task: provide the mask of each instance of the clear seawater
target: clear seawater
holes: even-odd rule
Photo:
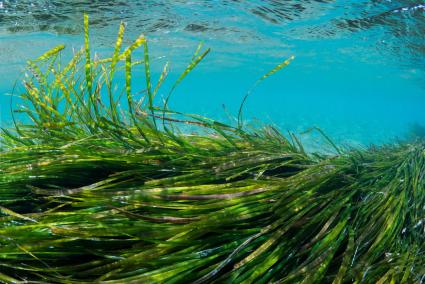
[[[313,126],[318,126],[338,143],[349,145],[381,144],[404,138],[413,124],[425,125],[425,0],[232,0],[172,1],[158,0],[96,1],[0,0],[0,109],[2,126],[10,124],[10,96],[14,83],[20,78],[27,59],[34,58],[56,45],[63,43],[67,45],[67,53],[82,45],[82,20],[84,11],[90,15],[91,37],[95,51],[102,53],[111,51],[120,21],[127,22],[126,43],[143,33],[149,38],[154,70],[158,74],[166,60],[171,62],[171,80],[185,68],[199,42],[213,50],[194,72],[189,75],[176,91],[172,104],[173,108],[183,112],[195,113],[226,120],[226,112],[236,115],[242,98],[258,77],[292,54],[297,57],[288,67],[262,83],[246,103],[246,119],[276,124],[283,132],[288,130],[300,133]]]

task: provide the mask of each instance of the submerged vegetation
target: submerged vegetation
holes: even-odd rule
[[[14,113],[18,116],[23,114],[28,118],[19,122],[16,116],[13,129],[3,129],[0,169],[0,282],[10,283],[31,282],[66,283],[222,283],[422,283],[425,279],[425,144],[419,140],[409,143],[346,151],[336,148],[335,156],[307,153],[295,135],[283,136],[273,126],[248,130],[242,124],[242,106],[236,126],[227,125],[201,116],[181,114],[166,107],[172,92],[184,78],[209,52],[198,48],[192,60],[164,99],[162,107],[156,106],[158,90],[169,73],[167,65],[155,84],[151,77],[147,42],[143,35],[122,52],[124,25],[120,27],[113,55],[109,58],[100,59],[90,54],[87,16],[85,22],[85,46],[65,65],[60,63],[62,45],[29,62],[19,108]],[[143,66],[146,88],[141,94],[132,89],[132,68]],[[114,77],[119,71],[125,74],[125,86],[115,89]],[[144,49],[142,61],[133,60],[132,55],[137,48]],[[285,61],[265,76],[272,75],[290,62]],[[190,135],[183,129],[187,126],[198,131]]]

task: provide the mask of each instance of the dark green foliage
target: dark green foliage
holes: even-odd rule
[[[113,57],[95,61],[89,56],[88,27],[86,23],[86,50],[77,53],[68,65],[58,65],[59,47],[29,63],[30,76],[24,83],[26,90],[21,94],[24,104],[18,111],[29,116],[31,123],[16,123],[14,130],[3,129],[0,168],[0,282],[35,281],[53,283],[223,283],[421,283],[425,274],[425,145],[419,143],[387,146],[360,151],[342,152],[333,157],[307,154],[296,139],[292,143],[272,127],[250,131],[194,115],[185,115],[154,105],[154,97],[165,76],[166,70],[157,84],[151,84],[146,40],[141,36],[121,54],[122,25]],[[136,99],[131,86],[131,69],[136,64],[144,64],[147,86],[144,97]],[[126,84],[114,92],[113,74],[121,71],[125,72]],[[132,61],[131,52],[142,45],[145,51],[144,62]],[[209,50],[194,58],[182,75],[183,79]],[[185,134],[178,126],[189,126],[200,134]],[[120,97],[124,97],[129,107],[119,109]]]

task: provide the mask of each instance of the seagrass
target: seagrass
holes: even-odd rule
[[[210,51],[198,47],[191,61],[166,96],[163,104],[158,104],[158,92],[168,73],[168,63],[157,82],[152,80],[147,39],[141,36],[122,52],[124,25],[120,26],[112,58],[93,58],[90,52],[88,16],[85,20],[85,46],[66,64],[60,61],[64,46],[59,46],[28,62],[28,69],[14,114],[14,126],[2,129],[0,168],[0,281],[7,283],[328,283],[422,283],[425,277],[425,145],[422,139],[361,150],[343,150],[332,144],[335,154],[309,153],[294,135],[284,136],[272,126],[248,129],[242,122],[242,102],[236,125],[232,126],[194,114],[184,114],[169,109],[168,102],[174,90]],[[132,88],[132,80],[144,79],[147,87],[141,94]],[[291,57],[258,80],[263,80],[289,64]],[[137,62],[132,55],[139,47],[143,47],[143,58]],[[135,65],[144,67],[144,76],[132,76]],[[121,71],[126,83],[115,82],[113,77]]]

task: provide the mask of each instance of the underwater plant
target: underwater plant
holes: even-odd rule
[[[408,138],[411,140],[424,140],[425,138],[425,126],[418,123],[411,123],[413,124],[409,125],[409,129]]]
[[[169,71],[166,64],[158,81],[152,81],[147,41],[142,35],[121,52],[125,25],[120,26],[113,54],[110,58],[101,59],[91,56],[88,19],[85,15],[85,45],[65,66],[59,61],[64,46],[59,46],[28,62],[28,75],[22,85],[26,88],[20,95],[20,107],[15,110],[14,127],[2,129],[0,172],[0,281],[7,283],[297,283],[420,283],[425,280],[425,144],[419,142],[375,147],[365,150],[338,150],[334,156],[309,153],[295,135],[284,136],[272,126],[250,129],[243,125],[240,111],[238,125],[232,126],[197,115],[184,114],[168,109],[168,103],[173,91],[210,51],[199,46],[191,61],[172,87],[162,106],[156,106],[157,94]],[[144,68],[145,90],[140,94],[132,89],[133,68],[139,65]],[[125,84],[115,89],[114,78],[119,71],[125,74]],[[139,48],[143,49],[143,60],[133,60],[133,52]],[[267,74],[273,74],[290,62],[285,61]],[[198,131],[190,134],[184,131],[186,126]],[[27,120],[18,121],[18,114],[24,114]]]

